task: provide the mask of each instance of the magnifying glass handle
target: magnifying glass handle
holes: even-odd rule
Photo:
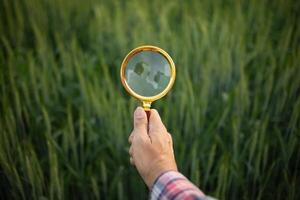
[[[151,105],[152,102],[146,101],[142,101],[143,105],[143,107],[147,115],[147,118],[149,122],[150,115],[151,109],[150,111]]]

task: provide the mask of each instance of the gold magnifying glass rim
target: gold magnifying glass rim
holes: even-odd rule
[[[121,81],[124,87],[129,94],[138,99],[144,102],[147,102],[151,104],[152,102],[165,96],[172,87],[174,83],[176,75],[175,66],[175,65],[172,59],[167,52],[160,48],[155,46],[149,45],[143,45],[145,46],[140,46],[134,49],[128,53],[122,62],[121,67],[120,73]],[[143,96],[138,94],[131,89],[126,80],[125,75],[125,70],[129,60],[136,54],[142,51],[148,51],[157,52],[164,56],[167,60],[170,65],[171,71],[170,80],[167,86],[163,91],[156,95],[152,96]]]

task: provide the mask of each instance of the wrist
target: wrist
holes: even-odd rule
[[[165,164],[161,163],[160,165],[155,167],[151,170],[149,172],[146,178],[145,177],[145,182],[148,187],[148,188],[152,188],[153,184],[154,184],[156,179],[164,173],[170,171],[178,171],[177,168],[176,164]]]

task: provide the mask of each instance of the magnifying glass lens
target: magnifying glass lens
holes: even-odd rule
[[[138,94],[143,96],[148,97],[154,96],[159,94],[167,87],[171,77],[171,68],[169,63],[167,59],[163,55],[158,52],[148,51],[140,51],[131,57],[128,61],[127,66],[125,70],[125,78],[128,85],[134,92]]]

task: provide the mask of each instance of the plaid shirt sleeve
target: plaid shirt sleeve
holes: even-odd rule
[[[155,181],[151,191],[150,198],[152,200],[160,199],[161,200],[169,200],[167,199],[177,200],[181,199],[186,200],[194,200],[198,199],[200,200],[209,199],[211,198],[205,196],[203,192],[200,190],[194,185],[184,176],[178,172],[172,171],[168,171],[163,173],[155,180]]]

